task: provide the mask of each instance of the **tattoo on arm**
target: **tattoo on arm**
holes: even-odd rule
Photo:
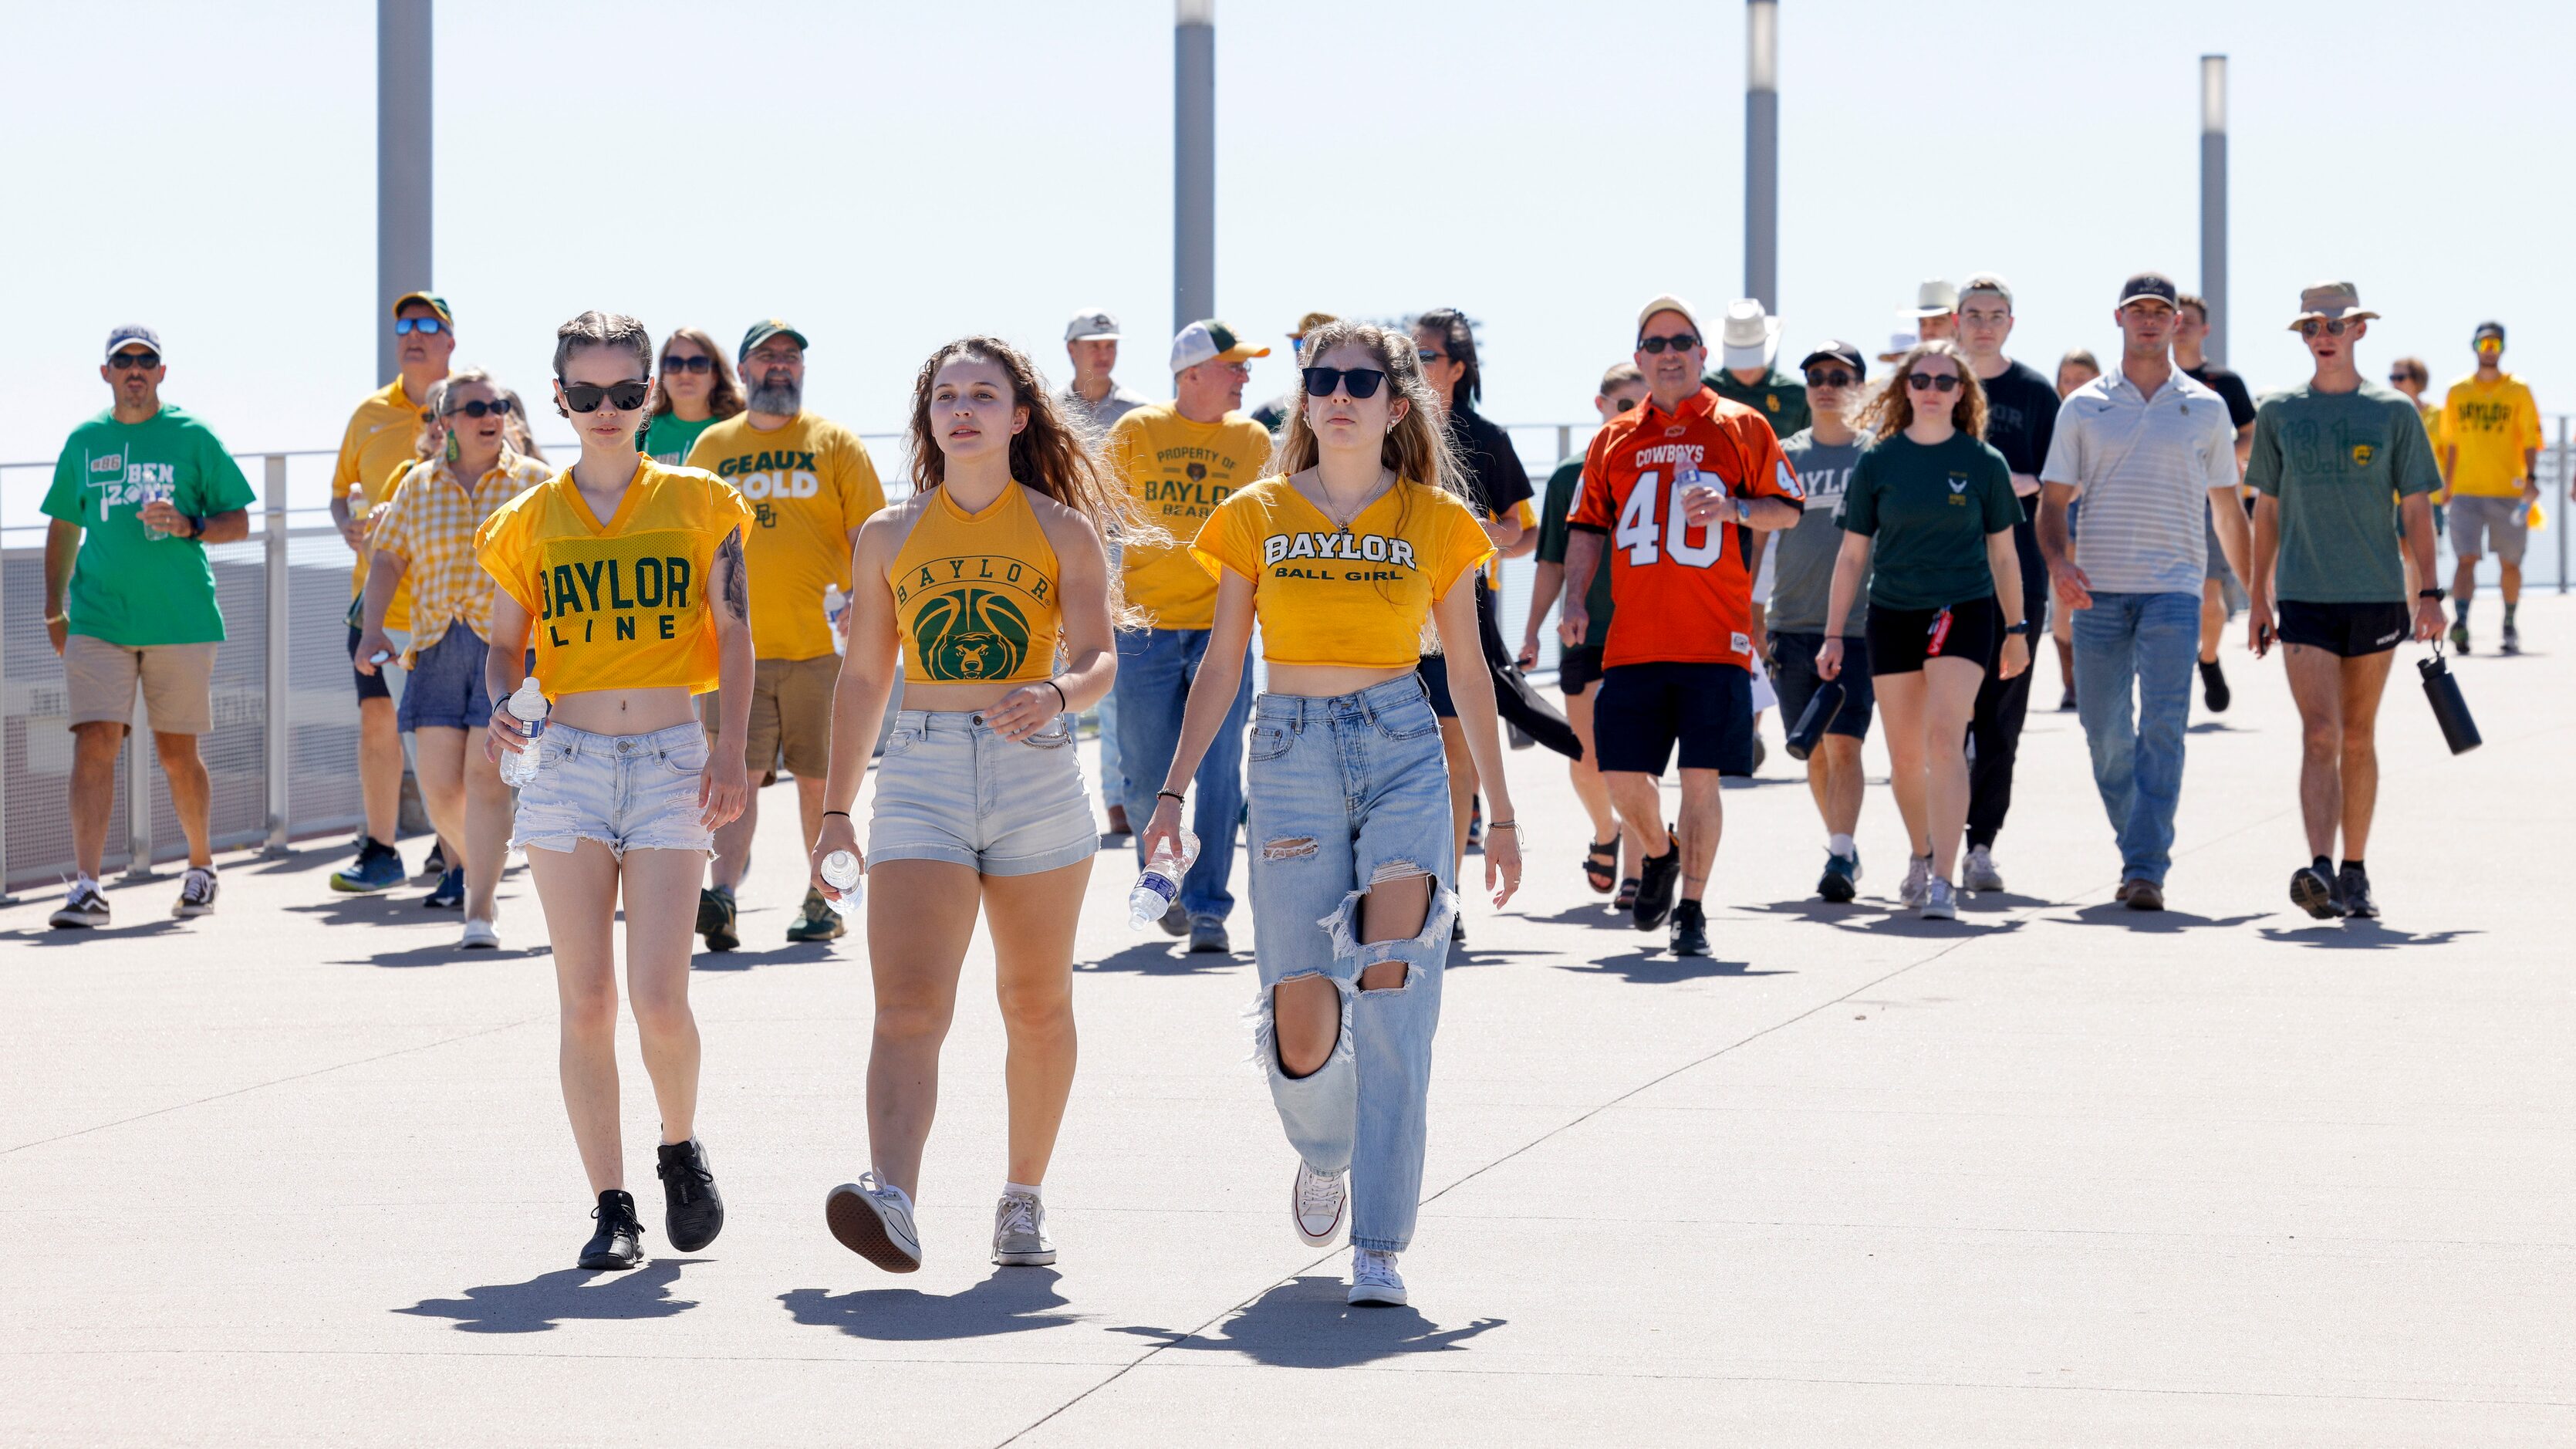
[[[725,568],[723,594],[725,606],[734,620],[739,623],[747,619],[748,592],[742,532],[738,529],[728,535],[717,551],[717,559]]]

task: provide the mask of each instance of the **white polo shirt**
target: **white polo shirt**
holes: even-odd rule
[[[2116,369],[2079,387],[2062,403],[2041,480],[2074,487],[2082,505],[2074,558],[2096,593],[2200,593],[2206,570],[2209,490],[2237,484],[2233,429],[2223,398],[2178,370],[2150,397]]]

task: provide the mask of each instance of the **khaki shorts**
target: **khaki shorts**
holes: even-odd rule
[[[774,779],[780,767],[801,778],[823,779],[827,773],[834,697],[841,664],[840,655],[828,654],[805,660],[757,659],[745,753],[747,772],[765,782]],[[701,697],[701,720],[711,738],[717,734],[722,719],[718,691]]]
[[[132,718],[138,682],[152,730],[158,733],[201,736],[212,728],[210,680],[219,645],[212,642],[133,647],[119,646],[92,636],[69,635],[63,657],[72,726],[105,720],[127,725]]]

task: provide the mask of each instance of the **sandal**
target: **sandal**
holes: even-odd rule
[[[1617,894],[1613,903],[1616,910],[1624,912],[1633,911],[1637,897],[1641,888],[1641,879],[1636,877],[1628,877],[1620,880]]]
[[[1595,894],[1607,894],[1613,889],[1618,861],[1619,840],[1614,832],[1614,838],[1607,842],[1590,842],[1582,868],[1591,889]]]

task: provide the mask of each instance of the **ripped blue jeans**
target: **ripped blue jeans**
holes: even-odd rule
[[[1287,1138],[1310,1167],[1351,1173],[1351,1241],[1356,1247],[1399,1252],[1408,1245],[1416,1222],[1425,1154],[1427,1086],[1455,904],[1448,784],[1438,725],[1418,677],[1407,677],[1332,698],[1263,694],[1256,701],[1248,746],[1250,887],[1261,997],[1256,1006],[1256,1043]],[[1338,1038],[1325,1065],[1302,1079],[1288,1077],[1277,1054],[1273,988],[1283,981],[1319,974],[1338,985],[1342,1011]],[[1430,909],[1418,935],[1361,945],[1361,899],[1371,883],[1432,876]],[[1402,987],[1361,991],[1357,981],[1365,968],[1392,960],[1408,967]]]

